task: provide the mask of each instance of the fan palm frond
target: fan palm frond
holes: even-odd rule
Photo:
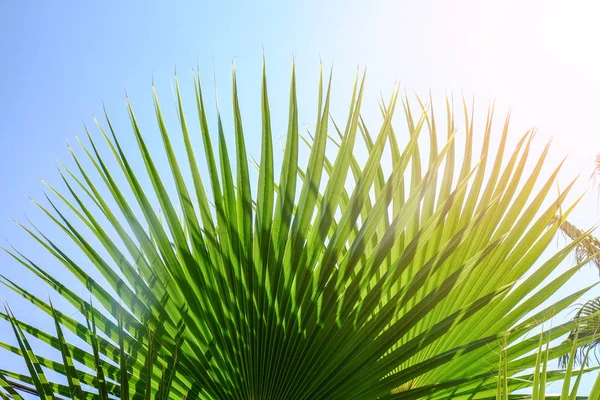
[[[496,394],[499,352],[505,352],[503,364],[506,376],[518,376],[536,365],[534,350],[570,332],[577,324],[570,320],[538,335],[535,329],[572,304],[593,285],[548,305],[547,300],[575,274],[587,258],[547,283],[546,279],[587,236],[581,236],[546,259],[542,256],[573,207],[554,220],[572,186],[552,198],[550,194],[561,165],[556,166],[542,179],[548,148],[530,158],[532,134],[528,131],[511,151],[507,147],[509,119],[504,120],[496,152],[491,149],[493,110],[489,111],[483,130],[476,130],[472,111],[465,105],[463,115],[465,130],[459,133],[451,102],[446,103],[445,121],[422,102],[400,98],[396,87],[387,103],[381,105],[382,123],[369,128],[361,117],[365,79],[357,77],[344,125],[330,123],[331,81],[319,80],[318,110],[306,165],[301,164],[296,76],[292,68],[287,133],[280,171],[276,171],[266,71],[263,67],[261,96],[262,144],[257,176],[251,175],[234,70],[232,103],[235,149],[230,152],[220,114],[216,118],[216,135],[211,131],[199,77],[193,79],[196,108],[206,166],[201,166],[191,139],[193,130],[186,117],[178,81],[175,92],[183,150],[175,150],[173,127],[167,127],[157,96],[153,93],[157,124],[168,164],[157,164],[128,99],[127,108],[143,167],[135,167],[106,111],[104,124],[96,121],[100,138],[88,131],[80,152],[72,150],[73,168],[61,166],[65,194],[50,185],[47,203],[35,203],[78,249],[62,249],[49,237],[26,224],[22,229],[87,290],[80,295],[60,279],[14,248],[5,251],[79,312],[71,316],[7,277],[1,282],[55,320],[55,332],[46,332],[17,318],[10,310],[0,314],[12,327],[19,346],[10,346],[3,338],[1,347],[23,358],[29,373],[0,369],[0,392],[15,398],[25,385],[42,398],[276,399],[297,400],[337,399],[490,398]],[[398,108],[403,112],[407,133],[404,141],[392,119]],[[35,351],[32,338],[55,349],[54,359]],[[548,357],[557,358],[571,351],[569,343],[551,346]],[[481,137],[482,149],[475,150],[475,136]],[[85,345],[68,341],[76,335]],[[104,141],[108,150],[103,152],[97,140]],[[580,336],[583,346],[594,339]],[[528,312],[543,305],[533,316]]]

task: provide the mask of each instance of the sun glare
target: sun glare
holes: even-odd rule
[[[592,0],[564,1],[549,1],[545,3],[537,29],[542,43],[546,50],[559,61],[573,67],[588,78],[598,82],[600,75],[600,2]]]

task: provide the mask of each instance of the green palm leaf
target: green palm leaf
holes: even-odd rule
[[[263,66],[261,97],[262,141],[257,186],[252,189],[235,69],[233,73],[233,117],[235,153],[227,148],[225,128],[218,112],[215,150],[199,77],[193,79],[206,167],[198,164],[177,79],[175,84],[177,113],[185,151],[178,154],[154,89],[153,96],[157,123],[167,159],[166,165],[157,164],[128,99],[127,108],[144,170],[134,169],[105,110],[106,125],[95,121],[109,151],[103,153],[87,128],[88,144],[81,142],[82,156],[72,150],[74,169],[60,165],[65,194],[50,186],[49,207],[36,203],[87,259],[85,266],[41,232],[23,225],[26,232],[88,289],[84,299],[16,249],[5,250],[80,312],[71,317],[6,277],[3,284],[43,310],[55,320],[55,335],[16,319],[9,311],[1,316],[12,324],[20,347],[2,343],[3,348],[24,358],[30,375],[0,370],[2,396],[13,396],[25,386],[41,397],[201,399],[337,399],[482,398],[496,394],[498,368],[497,353],[503,351],[504,387],[542,362],[530,353],[572,330],[579,321],[570,321],[532,338],[535,329],[577,300],[585,289],[530,315],[573,275],[581,263],[549,282],[545,280],[587,236],[583,235],[540,264],[541,257],[572,208],[557,217],[571,184],[554,199],[550,196],[560,165],[541,181],[547,147],[530,169],[531,133],[525,134],[512,152],[507,153],[508,117],[504,125],[497,153],[491,151],[493,109],[488,112],[480,154],[474,147],[476,133],[473,112],[464,107],[464,149],[456,143],[456,120],[448,100],[446,110],[446,140],[440,141],[440,117],[418,98],[418,112],[394,89],[389,101],[381,103],[383,122],[374,130],[360,117],[366,77],[356,79],[345,126],[330,121],[331,83],[320,79],[315,134],[309,140],[300,136],[296,78],[292,68],[287,135],[277,182],[266,70]],[[30,336],[56,349],[60,362],[35,355],[26,337]],[[409,136],[403,148],[392,117],[402,106]],[[546,360],[564,356],[570,348],[560,345],[548,348]],[[310,153],[306,167],[299,164],[300,138],[307,144]],[[68,343],[64,330],[90,344],[87,348]],[[44,369],[64,377],[64,381],[48,381]],[[537,377],[528,386],[540,384]]]

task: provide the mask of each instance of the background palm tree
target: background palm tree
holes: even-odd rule
[[[592,340],[579,347],[577,352],[573,353],[575,364],[586,364],[593,356],[598,363],[598,356],[597,352],[600,341],[600,296],[586,302],[578,308],[573,319],[581,322],[569,334],[567,341],[575,342],[578,337],[585,338],[591,337]],[[564,367],[567,367],[571,354],[567,354],[559,359],[559,364]],[[593,353],[588,357],[588,349]]]
[[[579,243],[576,248],[574,253],[578,262],[585,260],[587,260],[597,268],[600,270],[600,241],[588,232],[584,232],[568,221],[564,221],[560,226],[561,233],[570,240],[579,240]],[[555,220],[559,220],[557,216]]]
[[[597,351],[600,344],[600,296],[599,296],[580,305],[576,311],[573,318],[574,321],[582,321],[569,334],[567,341],[574,342],[577,337],[591,337],[594,339],[578,348],[574,355],[574,360],[576,364],[588,361],[593,358],[598,362],[598,355]],[[584,232],[568,221],[564,221],[560,226],[560,230],[564,236],[570,240],[577,240],[581,239],[574,252],[577,262],[587,260],[600,270],[600,242],[596,237],[591,234]],[[559,360],[559,365],[566,368],[570,359],[570,353],[563,355]],[[599,157],[596,159],[597,163],[593,177],[600,171]],[[587,357],[588,350],[592,350],[592,357]]]
[[[382,107],[382,123],[369,129],[360,115],[365,79],[357,76],[345,125],[330,123],[331,82],[319,81],[317,116],[306,165],[300,162],[295,72],[292,68],[287,135],[278,182],[276,176],[266,72],[263,68],[261,97],[262,145],[256,186],[252,189],[235,73],[232,80],[235,152],[228,151],[221,116],[217,113],[217,136],[211,135],[199,77],[194,77],[194,94],[207,167],[199,167],[177,80],[175,94],[184,151],[176,152],[155,91],[153,95],[157,121],[169,168],[157,166],[128,99],[127,106],[144,169],[134,169],[106,112],[105,126],[95,121],[109,152],[108,158],[86,127],[89,143],[80,142],[88,167],[73,150],[74,169],[61,165],[65,196],[49,184],[48,206],[36,203],[79,249],[85,261],[79,262],[43,233],[23,224],[24,230],[88,290],[80,295],[17,249],[5,250],[79,312],[72,317],[12,280],[2,279],[6,286],[50,315],[56,323],[52,334],[18,319],[8,308],[2,315],[12,326],[19,345],[0,344],[25,360],[29,373],[0,369],[2,395],[17,398],[24,389],[41,397],[255,399],[346,399],[491,398],[497,393],[498,373],[502,369],[508,391],[533,385],[526,371],[536,366],[537,349],[573,330],[581,321],[568,321],[540,333],[538,328],[585,293],[592,285],[548,305],[547,301],[588,259],[583,260],[549,282],[544,281],[586,238],[585,234],[540,263],[541,257],[573,208],[572,204],[557,218],[571,184],[554,199],[549,196],[560,167],[541,180],[547,148],[529,164],[532,134],[528,131],[511,151],[507,150],[508,117],[503,126],[497,151],[491,151],[493,109],[488,112],[479,153],[474,148],[475,130],[472,111],[464,104],[464,147],[457,146],[454,109],[448,100],[444,123],[421,99],[399,101],[398,87]],[[391,119],[398,107],[403,110],[407,133],[403,141]],[[562,343],[549,348],[547,359],[556,359],[571,351],[571,343]],[[31,337],[54,348],[55,360],[34,351]],[[564,372],[550,372],[547,380],[564,378]],[[586,336],[577,342],[583,346],[594,339]],[[150,180],[146,188],[141,182],[142,173]],[[119,174],[129,187],[117,184]],[[164,184],[169,172],[172,186]]]

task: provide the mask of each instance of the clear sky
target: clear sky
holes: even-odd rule
[[[344,111],[356,66],[368,66],[366,103],[376,104],[379,89],[387,94],[397,79],[407,91],[426,95],[430,88],[437,98],[448,92],[476,95],[480,115],[489,102],[495,99],[499,116],[512,109],[514,138],[533,126],[538,128],[538,148],[552,137],[551,164],[569,154],[561,182],[581,173],[575,192],[589,191],[570,220],[584,229],[599,223],[597,195],[588,180],[600,149],[598,116],[600,109],[600,3],[593,0],[548,1],[534,0],[476,1],[407,1],[306,0],[301,2],[271,1],[198,1],[7,2],[0,2],[0,236],[44,261],[49,259],[31,247],[31,242],[9,219],[31,217],[43,231],[52,229],[26,197],[44,198],[36,175],[58,184],[54,158],[69,161],[65,139],[74,142],[73,133],[83,134],[83,121],[91,125],[90,112],[102,114],[102,100],[117,123],[132,141],[126,120],[123,94],[127,91],[144,125],[155,134],[150,84],[153,76],[164,106],[173,119],[171,85],[175,65],[190,99],[190,70],[198,65],[208,90],[213,91],[213,72],[220,92],[228,99],[231,62],[235,60],[239,76],[242,108],[250,154],[258,158],[258,113],[259,77],[263,47],[267,58],[275,119],[283,131],[283,119],[276,110],[284,110],[292,56],[296,57],[301,105],[305,104],[301,124],[313,122],[313,104],[320,58],[327,68],[333,64],[338,110]],[[19,316],[31,320],[38,315],[32,308],[0,288]],[[576,275],[567,292],[598,279],[598,272],[589,267]],[[21,273],[5,254],[0,254],[0,271],[14,278]],[[0,338],[7,341],[7,326],[1,324]],[[228,101],[223,112],[228,116]]]

